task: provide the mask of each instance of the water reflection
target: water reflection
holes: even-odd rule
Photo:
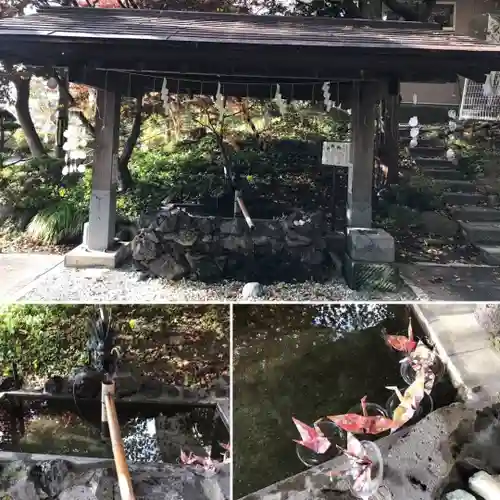
[[[77,405],[70,401],[33,402],[20,404],[20,401],[3,401],[0,407],[0,450],[44,454],[55,454],[104,458],[113,458],[112,449],[109,441],[102,438],[100,428],[100,402],[92,401]],[[209,452],[212,441],[214,408],[198,408],[149,404],[126,404],[117,402],[117,410],[127,459],[134,462],[177,462],[181,447],[200,453]]]

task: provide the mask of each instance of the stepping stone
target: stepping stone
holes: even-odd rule
[[[427,167],[420,167],[422,173],[434,179],[440,179],[459,180],[463,179],[463,173],[458,170],[451,167],[441,167],[437,168]]]
[[[436,147],[424,145],[420,145],[410,150],[413,156],[421,158],[441,158],[446,159],[446,150],[442,147]]]
[[[450,211],[453,219],[458,221],[471,222],[500,222],[500,210],[493,208],[477,206],[465,206],[461,207],[453,207]]]
[[[486,195],[478,193],[451,192],[450,192],[445,192],[442,196],[446,204],[453,205],[477,205],[482,202],[486,202],[487,198]]]
[[[445,158],[431,158],[413,157],[414,160],[418,167],[432,167],[436,168],[443,167],[454,167],[453,163]]]
[[[458,222],[465,236],[469,242],[475,245],[483,243],[496,244],[500,244],[500,222]]]
[[[500,245],[477,245],[477,249],[479,250],[481,258],[484,263],[491,265],[500,266]]]
[[[448,189],[454,192],[465,193],[475,193],[477,188],[477,184],[471,180],[464,180],[442,179],[435,179],[433,182],[434,185],[439,188],[444,190]]]
[[[444,139],[437,137],[432,137],[430,138],[420,138],[418,141],[418,147],[436,147],[436,148],[440,147],[443,152],[444,150]],[[409,146],[410,140],[411,142],[411,138],[406,132],[406,136],[400,136],[399,141],[403,146]]]

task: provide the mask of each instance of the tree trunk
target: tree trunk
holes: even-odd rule
[[[398,118],[399,112],[399,94],[395,96],[388,96],[385,101],[385,123],[384,146],[384,163],[387,167],[387,182],[389,185],[398,183],[399,179],[399,122]]]
[[[132,187],[133,181],[128,165],[135,146],[140,135],[142,122],[143,94],[140,94],[136,99],[135,115],[131,132],[124,146],[118,162],[118,170],[120,182],[120,187],[122,191],[126,191]]]
[[[61,79],[64,86],[64,90],[61,90],[61,86],[59,86],[58,114],[57,125],[56,145],[55,152],[57,158],[63,159],[65,155],[65,152],[63,148],[64,140],[64,133],[68,128],[68,124],[69,118],[68,114],[69,104],[69,91],[67,90],[68,82],[66,75]]]
[[[17,77],[13,79],[16,89],[17,94],[15,107],[18,120],[25,135],[28,146],[33,157],[38,158],[46,155],[46,153],[42,143],[32,120],[29,107],[30,87],[30,78]]]

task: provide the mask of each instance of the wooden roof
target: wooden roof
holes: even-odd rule
[[[453,51],[477,51],[500,52],[497,46],[477,39],[440,30],[438,24],[428,23],[335,19],[320,17],[262,16],[216,13],[121,9],[69,8],[43,8],[36,15],[0,20],[0,37],[33,37],[72,40],[119,40],[239,44],[248,44],[265,46],[290,45],[305,47],[353,48],[378,49],[383,48],[397,51],[403,49]]]
[[[329,81],[364,79],[398,79],[402,81],[455,81],[457,74],[483,80],[485,72],[500,68],[500,46],[477,39],[439,30],[437,25],[419,23],[274,16],[256,16],[232,14],[118,9],[66,8],[46,8],[31,16],[0,20],[0,58],[32,65],[70,67],[70,75],[78,75],[77,81],[97,84],[104,78],[103,71],[131,72],[140,73],[148,78],[189,76],[193,79],[261,79],[266,78],[275,82],[300,80]]]

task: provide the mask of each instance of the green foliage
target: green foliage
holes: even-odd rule
[[[420,174],[410,176],[408,180],[397,185],[392,186],[383,192],[379,204],[380,214],[388,213],[390,205],[398,205],[403,206],[420,211],[434,210],[442,207],[442,190],[436,186],[432,179]]]
[[[76,239],[83,231],[83,227],[88,218],[88,209],[80,204],[71,199],[63,199],[41,211],[32,218],[27,227],[27,234],[36,240],[46,244],[55,244]]]
[[[348,135],[349,114],[333,110],[330,114],[316,113],[308,110],[308,108],[302,109],[298,108],[286,113],[284,116],[273,119],[269,130],[266,134],[274,138],[281,138],[305,140],[346,140]]]
[[[228,130],[224,137],[227,142],[227,153],[233,168],[252,183],[252,195],[274,201],[277,193],[268,187],[282,185],[284,194],[291,192],[296,201],[297,192],[294,185],[298,182],[305,186],[304,197],[308,199],[315,180],[311,176],[311,167],[319,164],[321,139],[346,139],[348,131],[344,117],[321,114],[298,102],[284,117],[275,116],[266,129],[263,120],[263,108],[259,102],[252,106],[252,120],[262,136],[259,143],[251,133],[249,125],[240,117],[231,117],[228,121]],[[117,198],[118,216],[125,219],[136,219],[141,213],[156,210],[165,199],[179,202],[212,200],[228,192],[223,170],[224,163],[216,137],[210,133],[200,139],[187,139],[175,142],[170,140],[173,125],[162,115],[152,115],[145,122],[138,147],[134,150],[129,166],[134,182],[132,189]],[[34,239],[45,244],[63,243],[78,237],[87,218],[91,189],[91,168],[82,177],[77,174],[63,177],[61,160],[45,158],[3,168],[0,173],[0,202],[13,208],[12,218],[20,229],[28,228],[28,234]],[[332,180],[329,176],[324,187],[330,189]],[[185,132],[180,124],[177,131]],[[186,121],[182,115],[178,122]]]
[[[228,365],[229,349],[228,345],[229,319],[227,307],[215,305],[186,306],[178,305],[145,306],[141,305],[113,305],[111,309],[113,326],[118,336],[117,342],[123,353],[134,367],[144,374],[159,376],[160,372],[168,379],[178,376],[182,378],[187,370],[197,370],[197,365],[219,365],[225,370]],[[86,319],[96,313],[96,306],[80,305],[10,305],[0,310],[0,371],[7,372],[13,362],[17,363],[22,374],[32,376],[67,375],[74,366],[87,362],[87,347],[88,333]],[[169,342],[171,336],[185,338],[186,342]],[[205,375],[193,373],[194,378],[201,382]],[[174,373],[178,364],[179,374]]]
[[[9,139],[9,147],[15,152],[21,154],[29,154],[30,150],[24,133],[22,129],[18,127],[18,129],[14,131],[11,135]]]
[[[47,207],[60,197],[58,192],[62,166],[61,161],[53,158],[39,158],[1,168],[0,173],[0,203],[11,208],[14,216],[18,215],[25,222],[39,211]]]
[[[0,312],[0,365],[4,372],[12,362],[16,362],[22,372],[41,376],[44,375],[68,373],[71,367],[82,361],[87,334],[82,321],[75,322],[75,317],[81,310],[83,306],[53,305],[49,306],[37,305],[13,305],[7,307]]]

